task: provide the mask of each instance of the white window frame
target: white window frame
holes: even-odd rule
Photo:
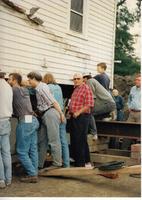
[[[83,15],[82,13],[83,17],[82,30],[82,32],[80,33],[76,31],[71,30],[70,27],[71,10],[71,0],[69,0],[68,6],[69,5],[68,9],[68,13],[67,22],[68,20],[67,26],[68,24],[67,30],[67,34],[77,37],[84,39],[87,39],[87,34],[88,26],[87,27],[88,22],[87,24],[88,18],[88,9],[89,5],[88,7],[89,0],[83,0]],[[76,11],[74,11],[74,13],[79,13]]]

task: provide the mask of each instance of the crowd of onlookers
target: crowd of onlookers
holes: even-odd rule
[[[72,79],[74,86],[73,92],[67,105],[67,110],[65,114],[65,110],[64,101],[61,87],[57,83],[52,73],[47,73],[43,76],[37,72],[30,72],[27,76],[27,80],[22,80],[22,76],[18,73],[13,73],[9,74],[8,81],[5,80],[5,73],[0,69],[0,188],[4,188],[12,183],[12,169],[10,148],[9,137],[11,130],[10,120],[11,116],[16,117],[18,121],[16,129],[16,150],[18,158],[25,170],[26,176],[20,179],[20,181],[29,183],[36,183],[38,180],[38,174],[44,171],[44,166],[47,154],[47,152],[50,152],[52,159],[52,165],[47,168],[50,169],[54,169],[62,167],[70,167],[70,158],[74,159],[74,167],[92,167],[87,139],[87,134],[89,133],[93,134],[93,139],[97,141],[97,129],[95,119],[124,121],[124,114],[123,110],[124,106],[124,101],[117,89],[113,89],[111,93],[109,88],[110,80],[108,76],[105,72],[107,67],[105,63],[99,63],[97,66],[98,74],[94,77],[89,73],[75,73]],[[140,104],[141,93],[140,89],[141,79],[140,75],[137,75],[135,81],[135,86],[132,87],[128,98],[128,102],[129,114],[128,121],[135,122],[140,122],[141,105]],[[132,141],[124,138],[122,147],[127,149]],[[66,135],[66,126],[67,124],[70,135],[70,150]]]

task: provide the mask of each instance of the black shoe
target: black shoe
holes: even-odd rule
[[[44,172],[56,169],[59,169],[63,167],[61,166],[50,165],[52,166],[45,168],[41,169],[38,171],[38,175],[42,175],[43,172],[44,174]]]
[[[27,176],[25,177],[20,179],[21,182],[30,183],[37,183],[38,181],[38,177],[36,176]]]

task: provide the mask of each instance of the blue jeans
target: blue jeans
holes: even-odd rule
[[[12,176],[12,170],[11,157],[10,148],[9,137],[11,129],[10,123],[8,119],[3,121],[0,120],[0,180],[4,180],[6,182],[11,182]]]
[[[37,131],[39,127],[39,123],[37,119],[33,116],[32,119],[32,123],[25,123],[25,121],[24,119],[20,120],[17,126],[16,131],[16,148],[18,156],[18,157],[26,171],[29,176],[33,176],[37,175],[38,171],[38,159],[37,140]]]
[[[69,148],[66,136],[66,123],[61,123],[59,129],[60,137],[62,152],[63,166],[64,167],[70,167],[69,152]]]
[[[124,121],[124,112],[121,110],[117,110],[117,121]]]
[[[59,133],[60,119],[60,118],[59,114],[57,110],[53,108],[52,108],[45,112],[45,113],[42,117],[42,122],[46,129],[45,129],[48,141],[48,145],[50,146],[51,151],[51,155],[53,159],[53,165],[58,166],[62,166],[62,160],[61,145]],[[44,134],[45,136],[45,133]]]

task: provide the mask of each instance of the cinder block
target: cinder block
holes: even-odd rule
[[[141,144],[134,144],[132,145],[131,146],[131,158],[137,160],[139,163],[141,159]]]
[[[131,152],[140,152],[141,150],[141,144],[135,144],[131,145]]]
[[[89,151],[92,152],[98,152],[103,150],[107,150],[108,148],[108,139],[107,141],[105,140],[97,139],[99,140],[94,141],[93,139],[93,135],[88,135],[87,139],[88,141]]]

